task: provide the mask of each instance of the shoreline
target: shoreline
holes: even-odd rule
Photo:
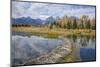
[[[96,36],[95,31],[96,30],[84,29],[59,29],[61,28],[55,29],[50,29],[52,30],[45,28],[31,27],[12,27],[11,31],[12,29],[12,33],[13,32],[28,33],[26,34],[31,35],[41,36],[49,38],[58,38],[58,36],[62,36],[65,37],[73,35],[74,37],[74,35],[77,36],[91,36],[95,37]]]

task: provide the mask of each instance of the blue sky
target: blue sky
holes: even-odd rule
[[[54,4],[42,3],[38,3],[24,2],[13,1],[12,4],[12,17],[15,18],[26,17],[30,17],[35,19],[36,18],[46,19],[47,17],[52,16],[55,18],[58,16],[61,17],[65,15],[69,16],[73,16],[80,17],[82,15],[87,15],[91,18],[95,17],[95,7],[93,6],[89,6],[75,5],[71,5],[65,4],[67,5],[63,4]]]

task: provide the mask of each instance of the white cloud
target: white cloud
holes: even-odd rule
[[[39,18],[44,19],[48,17],[49,16],[53,16],[53,17],[66,15],[71,16],[75,16],[79,17],[81,15],[85,14],[86,15],[90,15],[88,16],[94,17],[95,15],[95,7],[86,6],[74,5],[65,5],[61,4],[63,5],[57,4],[53,4],[41,3],[37,3],[23,2],[12,2],[12,17],[17,18],[22,17],[26,17],[30,16],[32,18]]]

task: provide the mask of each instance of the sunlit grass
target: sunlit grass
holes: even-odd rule
[[[74,35],[78,36],[82,35],[83,36],[95,36],[95,30],[87,29],[63,29],[59,28],[51,29],[43,27],[12,27],[12,32],[23,32],[28,33],[32,35],[34,35],[46,37],[54,38],[60,36],[64,36],[65,37],[70,35]]]

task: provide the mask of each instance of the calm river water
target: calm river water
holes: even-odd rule
[[[50,52],[59,45],[63,44],[63,41],[60,39],[59,38],[55,39],[45,38],[37,36],[29,36],[25,33],[13,32],[12,35],[12,40],[11,44],[12,42],[11,46],[12,48],[11,52],[12,56],[12,60],[13,64],[20,64],[24,62],[22,61],[27,61],[28,59],[32,59],[48,53]],[[80,57],[81,60],[84,61],[92,61],[96,60],[96,51],[95,47],[96,43],[95,37],[83,36],[78,37],[76,36],[67,36],[69,37],[65,37],[75,43],[77,46],[78,44],[79,49],[79,53],[78,53]],[[21,60],[20,62],[18,61]]]

